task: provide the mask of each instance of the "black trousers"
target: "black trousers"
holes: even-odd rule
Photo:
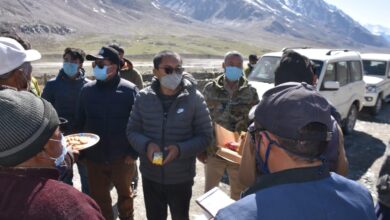
[[[189,220],[189,210],[192,193],[193,180],[186,182],[178,184],[161,184],[147,179],[142,177],[144,200],[146,209],[147,219],[150,220],[163,220],[167,219],[167,209],[169,205],[172,220]]]

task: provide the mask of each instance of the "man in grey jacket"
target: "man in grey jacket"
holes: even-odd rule
[[[182,61],[177,53],[170,51],[162,51],[155,56],[153,61],[154,67],[153,72],[155,76],[150,86],[140,91],[136,98],[130,117],[127,128],[128,139],[135,150],[139,152],[140,160],[140,169],[142,176],[144,198],[148,220],[167,219],[167,207],[169,206],[171,214],[173,220],[178,219],[182,220],[189,219],[189,207],[192,191],[193,179],[195,175],[195,160],[197,153],[204,151],[210,143],[212,135],[211,119],[204,99],[200,92],[196,90],[195,83],[183,74]],[[161,164],[156,159],[162,154],[163,160]]]

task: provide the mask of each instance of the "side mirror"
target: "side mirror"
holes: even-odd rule
[[[325,82],[324,83],[324,90],[338,90],[340,87],[340,85],[338,81],[327,81]]]

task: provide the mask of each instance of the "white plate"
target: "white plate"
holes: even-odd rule
[[[65,136],[66,141],[67,145],[67,147],[71,147],[75,150],[83,150],[91,147],[95,145],[99,142],[100,138],[98,135],[90,133],[76,133],[78,134],[73,134]],[[76,138],[88,138],[88,142],[84,144],[77,145],[71,146],[68,143],[68,139],[73,137]]]

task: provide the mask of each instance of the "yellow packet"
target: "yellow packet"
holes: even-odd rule
[[[163,162],[163,153],[161,152],[154,152],[153,155],[153,161],[152,163],[156,165],[162,166]]]

